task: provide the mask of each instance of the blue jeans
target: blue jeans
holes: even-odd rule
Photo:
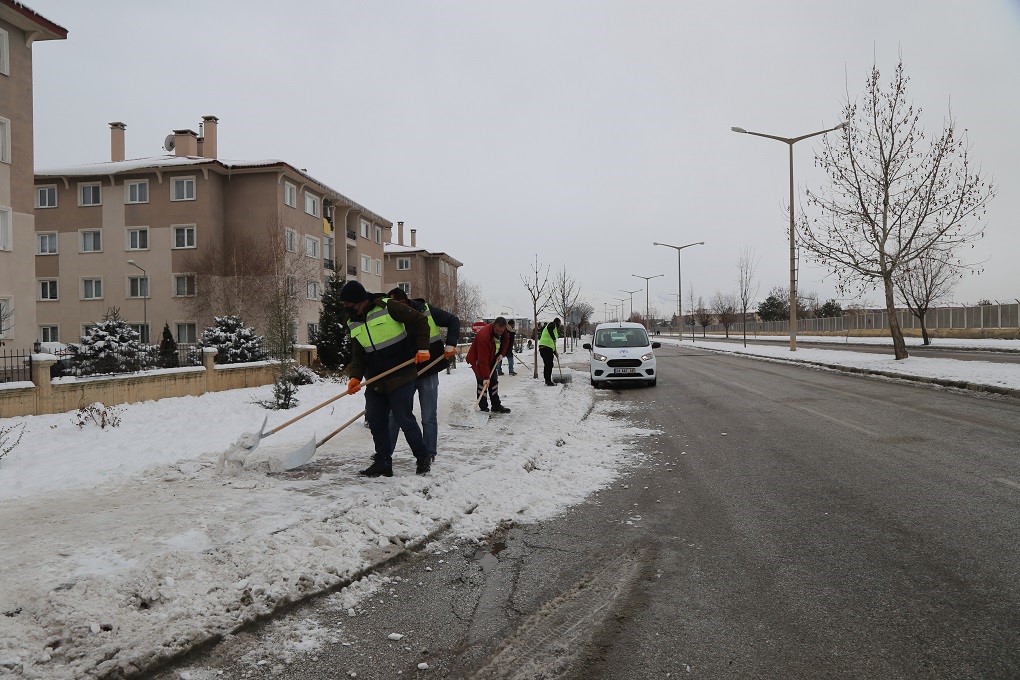
[[[436,456],[437,452],[438,428],[438,420],[437,416],[438,404],[439,374],[433,373],[416,379],[414,385],[417,392],[420,406],[424,445],[430,457]],[[390,449],[391,455],[397,443],[400,427],[392,413],[389,419],[389,431]]]
[[[515,360],[514,355],[511,351],[506,357],[509,372],[512,373],[514,372]],[[500,359],[500,369],[498,369],[498,372],[502,373],[502,359]]]
[[[389,392],[380,392],[370,388],[365,391],[366,409],[366,418],[372,434],[375,447],[375,455],[374,460],[377,465],[387,468],[392,468],[392,448],[389,433],[389,423],[391,416],[402,431],[418,462],[429,462],[429,454],[425,446],[422,432],[413,414],[413,397],[416,383],[412,381],[398,387]]]

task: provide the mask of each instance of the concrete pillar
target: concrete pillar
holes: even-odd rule
[[[214,366],[215,366],[215,359],[217,352],[217,348],[205,347],[202,350],[202,362],[206,372],[205,377],[205,393],[217,391],[218,384]]]
[[[51,368],[57,361],[56,357],[43,359],[37,358],[41,355],[35,355],[32,360],[31,379],[35,386],[35,415],[47,414],[52,412],[52,395]]]

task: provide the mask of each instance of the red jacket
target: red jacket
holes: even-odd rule
[[[495,332],[491,323],[477,333],[468,351],[466,359],[471,366],[477,378],[484,380],[489,379],[496,357]],[[503,334],[499,336],[500,344],[499,356],[504,357],[509,348],[509,334],[505,329]]]

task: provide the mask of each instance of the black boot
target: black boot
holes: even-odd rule
[[[496,405],[492,407],[492,413],[509,413],[510,409],[500,404],[501,405]]]
[[[370,467],[359,472],[360,476],[373,477],[381,477],[379,476],[389,477],[393,477],[392,467],[386,467],[374,462]]]
[[[416,466],[416,475],[422,476],[428,474],[431,468],[431,463],[430,458],[426,457],[422,459],[418,459]]]

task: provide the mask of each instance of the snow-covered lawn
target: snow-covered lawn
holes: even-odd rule
[[[122,422],[118,427],[75,426],[71,414],[4,419],[2,426],[25,425],[24,438],[11,455],[0,461],[0,522],[5,538],[0,563],[0,669],[29,678],[84,678],[119,667],[130,672],[235,627],[284,603],[342,584],[404,545],[439,532],[445,537],[472,540],[486,536],[503,521],[532,522],[551,516],[608,484],[641,453],[643,432],[602,413],[586,380],[551,390],[525,372],[501,378],[501,392],[512,413],[494,417],[481,429],[455,429],[446,423],[470,417],[475,385],[470,369],[464,366],[441,376],[439,456],[429,477],[415,476],[413,458],[403,440],[397,446],[394,478],[369,480],[356,474],[370,462],[373,448],[369,431],[358,422],[323,446],[306,469],[270,475],[266,461],[308,441],[314,431],[320,438],[364,408],[362,395],[345,398],[266,439],[241,465],[236,458],[221,468],[222,454],[236,454],[238,437],[255,429],[269,412],[269,428],[341,391],[337,382],[301,387],[298,411],[268,412],[254,402],[269,398],[269,386],[115,407]]]
[[[931,338],[931,347],[938,348],[971,349],[997,351],[1013,351],[1020,352],[1020,340],[1000,339],[936,338]],[[892,339],[888,336],[872,336],[864,337],[840,335],[797,335],[798,342],[831,344],[836,345],[874,345],[892,348]],[[759,336],[748,335],[748,342],[758,344],[789,343],[789,335]],[[904,337],[907,347],[923,347],[923,338]],[[725,335],[709,333],[704,340],[725,339]],[[730,332],[730,339],[742,339],[739,328]],[[700,333],[695,333],[695,341],[703,339]],[[685,343],[690,339],[690,333],[683,335]]]

